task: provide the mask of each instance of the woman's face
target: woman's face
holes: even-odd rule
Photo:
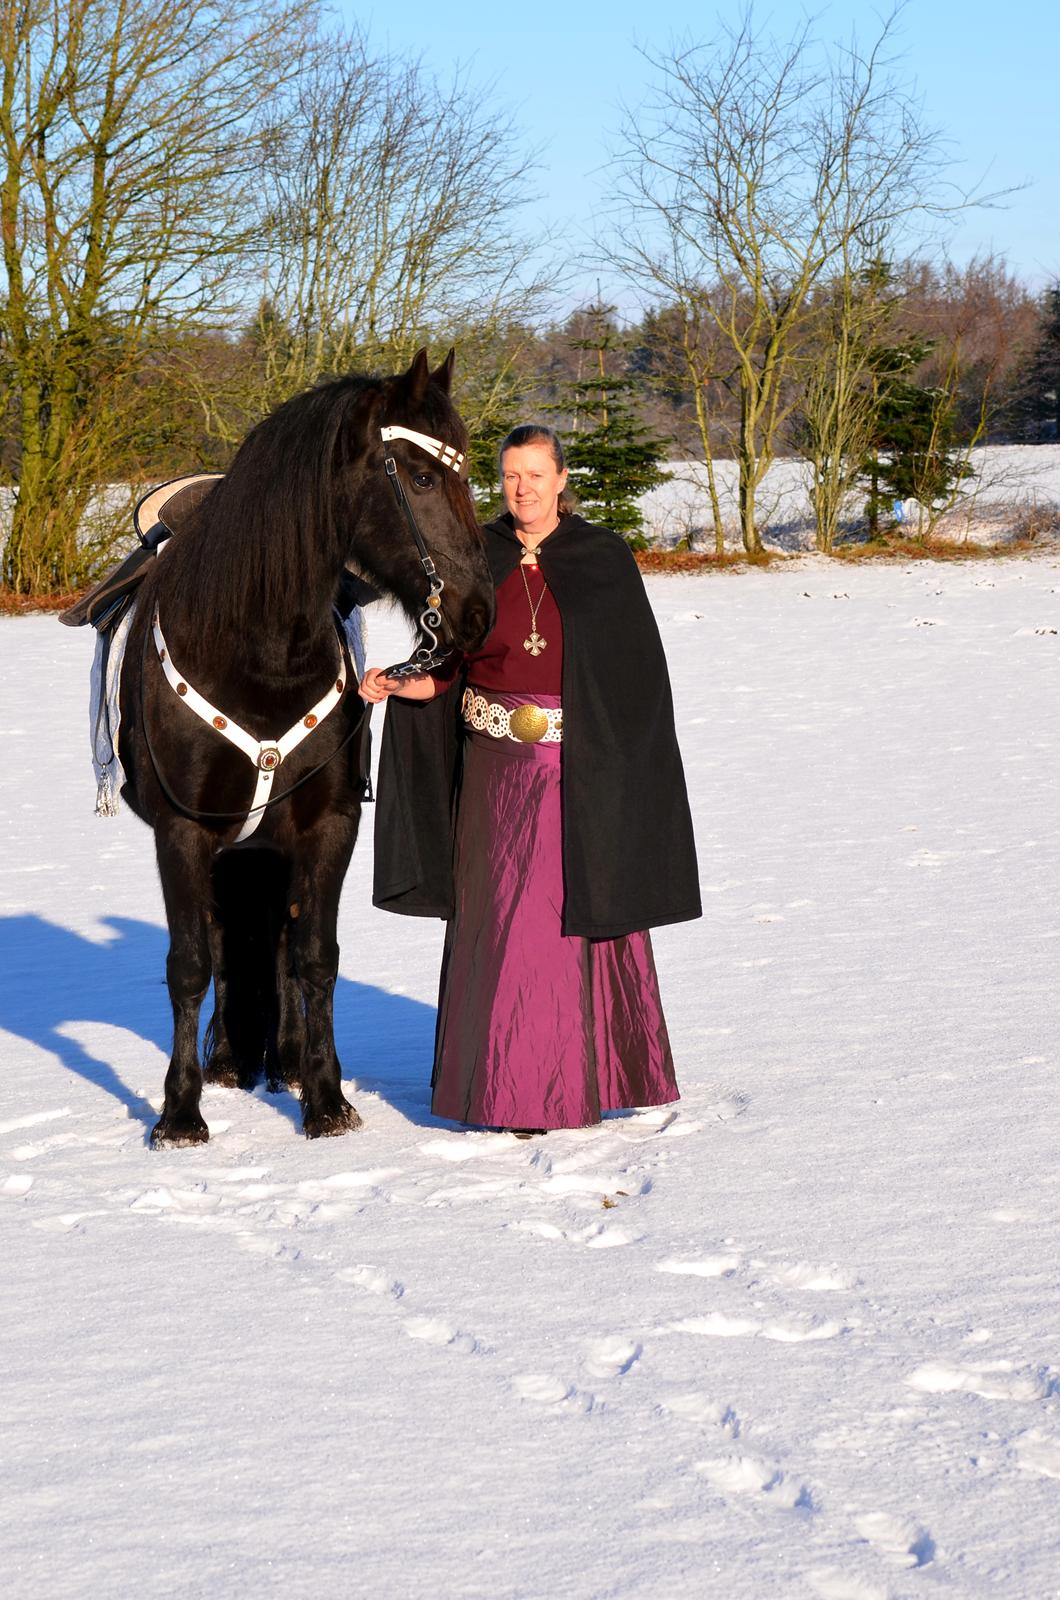
[[[521,447],[509,447],[504,453],[501,464],[501,476],[504,498],[517,530],[533,535],[543,535],[552,531],[559,521],[558,498],[567,481],[567,470],[557,471],[549,447],[543,444],[529,444]]]

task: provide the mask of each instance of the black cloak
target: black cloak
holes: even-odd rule
[[[620,535],[568,513],[539,549],[538,560],[561,614],[563,630],[562,700],[563,704],[562,790],[565,935],[610,938],[701,916],[697,861],[683,770],[675,733],[671,691],[661,639],[634,556]],[[453,916],[452,819],[460,776],[462,676],[446,693],[420,703],[390,697],[382,739],[376,811],[374,905],[398,913],[446,918]],[[511,573],[524,553],[507,516],[484,527],[486,549],[495,585]]]

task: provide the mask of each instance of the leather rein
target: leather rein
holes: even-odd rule
[[[329,764],[360,730],[361,718],[330,755],[281,792],[271,792],[272,776],[286,758],[338,705],[355,675],[346,645],[340,635],[341,658],[338,676],[323,698],[278,738],[259,741],[207,701],[180,672],[168,651],[156,608],[150,629],[144,632],[144,661],[149,639],[153,639],[166,680],[188,708],[246,756],[258,772],[251,807],[234,812],[198,810],[178,800],[164,777],[143,715],[144,737],[155,775],[168,801],[178,810],[197,820],[230,821],[244,819],[234,844],[252,836],[266,811],[286,798]],[[438,632],[442,625],[441,596],[445,586],[433,562],[399,478],[395,458],[388,452],[384,459],[384,469],[418,551],[429,586],[425,608],[418,619],[423,644],[415,650],[409,660],[387,670],[388,675],[402,677],[429,671],[448,659],[452,649],[439,648]],[[406,438],[459,475],[465,455],[438,439],[395,424],[380,429],[384,444],[396,438]],[[371,798],[370,777],[367,797]]]

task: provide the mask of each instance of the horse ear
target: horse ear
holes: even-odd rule
[[[424,399],[430,375],[426,348],[421,348],[416,354],[408,371],[403,377],[412,403],[417,404]]]
[[[451,348],[445,360],[435,371],[430,374],[431,380],[446,393],[450,393],[452,375],[455,361],[455,348]]]

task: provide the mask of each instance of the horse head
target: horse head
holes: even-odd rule
[[[441,613],[440,643],[471,651],[480,645],[494,621],[493,585],[467,479],[468,433],[450,397],[454,351],[432,372],[424,349],[419,351],[406,373],[382,381],[368,445],[369,473],[360,480],[362,514],[350,520],[351,535],[347,561],[349,569],[397,599],[411,619],[420,619],[430,603]]]

